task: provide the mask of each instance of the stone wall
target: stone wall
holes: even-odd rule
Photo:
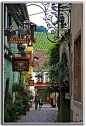
[[[71,119],[74,119],[71,121],[78,121],[83,120],[83,4],[79,3],[81,4],[72,4],[71,9],[71,41],[70,45],[71,49],[70,47],[71,51],[70,56],[71,57],[70,61],[71,71],[70,69],[71,73],[70,74],[71,78],[70,83],[71,81],[71,89],[70,87],[71,93]],[[75,38],[76,40],[79,34],[81,34],[81,102],[75,101],[74,98],[75,89],[74,88],[74,46]],[[78,76],[78,73],[77,74]]]

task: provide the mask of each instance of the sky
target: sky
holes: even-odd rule
[[[29,17],[31,22],[35,23],[36,25],[41,26],[41,25],[47,28],[47,23],[45,22],[45,20],[42,19],[45,18],[45,14],[41,8],[37,6],[36,5],[38,5],[41,6],[43,8],[44,8],[43,5],[41,3],[28,3],[26,5],[28,10]],[[32,15],[36,13],[43,12],[39,14],[36,14],[36,15]],[[50,15],[50,11],[48,11],[48,15]],[[56,21],[56,18],[54,17],[53,20]],[[49,10],[51,10],[51,7],[49,7]],[[31,5],[31,4],[36,4],[36,5]],[[29,6],[30,5],[30,6]]]
[[[46,27],[47,26],[44,20],[42,19],[46,16],[44,15],[46,14],[42,13],[34,15],[31,14],[33,14],[41,12],[43,12],[43,11],[40,7],[33,5],[30,5],[31,3],[28,3],[27,6],[29,17],[31,22],[35,23],[36,25],[41,26],[42,25]],[[41,3],[35,3],[33,4],[41,5]],[[28,6],[29,4],[30,6]],[[31,17],[31,15],[32,15],[32,16]]]

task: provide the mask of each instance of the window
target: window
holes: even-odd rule
[[[6,20],[6,6],[4,4],[4,20]],[[4,21],[4,30],[6,27],[6,21]]]
[[[11,20],[11,16],[12,15],[8,14],[8,20],[7,18],[8,23],[7,21],[8,26],[11,26],[12,24]]]
[[[40,77],[39,75],[38,80],[39,82],[43,82],[43,76]]]
[[[47,72],[46,77],[46,82],[49,82],[49,77]]]
[[[79,102],[81,102],[81,33],[76,40],[74,44],[74,86],[75,90],[74,99],[75,100]]]

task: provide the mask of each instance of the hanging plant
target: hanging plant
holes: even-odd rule
[[[7,27],[4,31],[4,35],[8,37],[9,39],[11,36],[11,31],[10,33],[11,28]]]
[[[33,43],[36,43],[37,41],[36,37],[34,35],[33,37]]]
[[[21,93],[23,91],[24,87],[24,85],[23,84],[13,83],[12,88],[13,93],[14,92],[18,92],[17,91]]]
[[[25,48],[21,43],[20,45],[19,43],[18,48],[20,51],[24,51],[24,47]]]
[[[21,55],[23,57],[24,57],[28,54],[26,52],[22,52]]]
[[[31,61],[31,65],[33,66],[34,65],[34,61]]]

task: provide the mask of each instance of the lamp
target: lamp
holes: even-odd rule
[[[30,23],[29,19],[26,19],[23,23],[23,28],[26,28],[30,33]]]
[[[34,60],[37,64],[39,58],[35,56],[34,55]]]
[[[56,11],[55,4],[56,3],[52,3],[52,4],[51,8],[55,11]]]
[[[26,38],[28,38],[30,34],[30,23],[29,19],[26,19],[23,23],[23,35],[25,36],[26,34]]]

